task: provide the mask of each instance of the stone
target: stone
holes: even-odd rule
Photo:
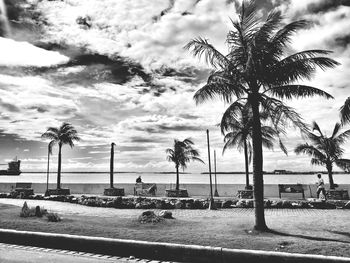
[[[183,203],[179,200],[175,202],[175,208],[178,209],[182,209],[184,207]]]
[[[30,215],[30,210],[27,204],[27,202],[24,202],[23,206],[21,210],[20,215],[22,217],[29,217]]]
[[[149,210],[142,212],[138,219],[140,223],[157,223],[163,220],[165,220],[161,217],[156,215],[153,211]]]
[[[165,210],[161,210],[163,211],[160,211],[158,215],[160,215],[158,216],[166,219],[173,219],[174,217],[172,216],[172,212]]]
[[[194,199],[193,205],[193,209],[203,209],[203,202],[199,201],[201,200],[196,199],[195,201]]]
[[[348,201],[344,206],[345,209],[350,209],[350,201]]]
[[[231,204],[232,206],[233,204],[232,200],[225,200],[222,204],[222,208],[231,208]]]
[[[38,217],[42,217],[43,214],[42,213],[40,206],[36,206],[35,211],[35,216]]]

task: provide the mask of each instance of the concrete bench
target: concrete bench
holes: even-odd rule
[[[134,189],[134,195],[147,196],[154,196],[156,195],[157,187],[155,183],[144,183],[140,182],[142,183],[136,183]]]
[[[11,194],[15,195],[16,197],[19,196],[23,197],[27,197],[31,195],[34,195],[34,192],[32,188],[32,183],[19,182],[15,184],[15,189],[12,190]]]
[[[305,198],[304,190],[302,184],[280,184],[278,185],[279,189],[279,198],[281,198],[281,193],[301,193],[304,200]]]

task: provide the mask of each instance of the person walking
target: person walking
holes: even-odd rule
[[[317,188],[317,196],[318,200],[319,198],[321,191],[324,197],[325,200],[326,198],[326,193],[325,189],[324,180],[322,178],[320,172],[318,175],[317,173],[318,181],[317,183],[316,183],[318,187]]]

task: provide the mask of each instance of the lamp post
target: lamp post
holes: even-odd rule
[[[210,153],[209,135],[209,130],[207,129],[207,140],[208,152],[209,170],[210,186],[210,199],[209,210],[214,210],[216,209],[213,197],[212,180],[211,172],[211,168]]]
[[[217,188],[217,178],[216,163],[216,152],[214,149],[214,167],[215,183],[215,190],[214,195],[215,197],[219,197],[219,196]]]
[[[49,189],[48,191],[49,183],[49,164],[51,149],[51,141],[48,145],[48,155],[47,170],[47,176],[46,189],[45,196],[49,196]]]
[[[113,141],[111,144],[110,162],[110,188],[114,188],[114,180],[113,182],[114,178],[114,148],[115,144]]]

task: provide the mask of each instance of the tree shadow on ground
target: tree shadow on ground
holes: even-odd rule
[[[337,231],[328,230],[328,232],[336,234],[345,236],[350,238],[350,233],[349,232]]]
[[[312,236],[297,234],[286,233],[284,232],[278,231],[271,229],[270,229],[266,232],[269,233],[282,236],[291,237],[301,238],[304,239],[316,241],[322,241],[337,242],[350,244],[350,241],[343,240],[337,239],[320,237]],[[336,231],[328,231],[331,232],[339,234],[342,234],[350,237],[350,234],[348,233]]]

